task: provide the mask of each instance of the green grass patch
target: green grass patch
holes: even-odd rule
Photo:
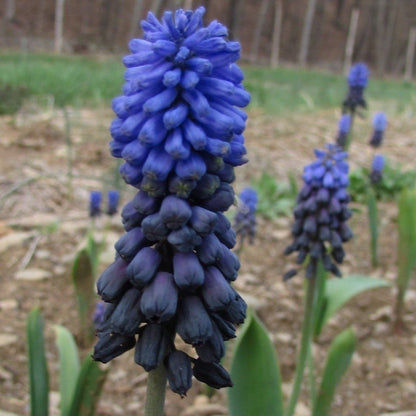
[[[124,68],[119,57],[109,56],[102,58],[9,53],[11,54],[0,54],[0,87],[9,91],[23,91],[35,96],[53,95],[57,105],[69,105],[86,106],[109,105],[110,100],[121,93]],[[339,107],[346,94],[346,80],[344,76],[298,69],[282,68],[274,69],[244,66],[245,78],[244,84],[252,95],[251,107],[260,108],[271,114],[284,114],[290,112],[307,112],[327,108]],[[414,84],[393,80],[384,81],[371,79],[366,95],[368,103],[383,102],[383,108],[388,107],[390,113],[416,109],[416,98],[414,92]]]
[[[252,95],[251,106],[263,108],[268,113],[283,114],[289,112],[304,112],[315,111],[320,109],[340,107],[347,92],[346,78],[342,75],[337,75],[321,72],[297,69],[283,68],[274,69],[254,67],[245,67],[244,71],[246,76],[245,85]],[[416,102],[415,87],[413,83],[396,80],[379,80],[370,78],[370,82],[365,94],[366,99],[370,106],[375,102],[383,102],[383,108],[388,107],[390,112],[402,112],[406,110],[416,110]]]
[[[58,106],[67,105],[94,106],[109,103],[112,97],[120,94],[123,81],[123,67],[119,60],[113,57],[96,59],[87,57],[19,54],[0,55],[0,84],[9,85],[15,87],[20,86],[25,88],[34,96],[52,95]]]

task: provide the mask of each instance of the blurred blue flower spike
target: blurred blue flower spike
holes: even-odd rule
[[[102,196],[101,192],[97,191],[91,191],[90,195],[89,208],[89,215],[91,218],[95,218],[101,214],[101,204]]]
[[[349,112],[353,115],[358,107],[367,108],[366,102],[363,96],[363,93],[368,83],[369,73],[367,66],[363,63],[359,63],[352,66],[349,73],[347,80],[349,89],[348,94],[346,98],[343,103],[343,113]]]
[[[349,114],[343,114],[340,119],[338,125],[338,132],[336,140],[336,144],[341,148],[345,148],[347,142],[347,138],[350,131],[351,125],[351,115]]]
[[[115,190],[109,190],[107,196],[108,202],[106,214],[112,216],[116,214],[117,212],[120,198],[120,194],[119,191]]]
[[[335,263],[342,264],[345,254],[342,244],[352,238],[352,232],[346,221],[351,217],[351,212],[348,208],[349,196],[346,190],[348,183],[348,165],[346,161],[347,153],[342,151],[336,145],[327,145],[327,150],[314,150],[317,160],[304,168],[303,178],[304,184],[299,194],[294,212],[295,222],[292,228],[293,243],[286,248],[285,254],[298,253],[296,262],[301,265],[309,255],[310,259],[306,268],[306,278],[315,277],[318,261],[322,261],[324,268],[337,276],[342,275]],[[286,280],[295,274],[292,269],[285,276]]]
[[[379,147],[382,143],[384,137],[384,133],[387,126],[387,119],[386,115],[382,112],[379,112],[374,115],[373,120],[373,133],[370,139],[370,140],[369,144],[373,147],[375,148]]]
[[[94,324],[94,327],[98,330],[101,326],[104,321],[104,317],[106,308],[106,303],[102,301],[98,301],[96,305],[93,315],[92,319]]]
[[[372,168],[370,174],[370,180],[373,185],[375,185],[381,182],[384,168],[385,160],[384,156],[382,155],[375,155],[372,162]]]
[[[231,249],[235,243],[235,234],[223,213],[234,203],[234,192],[231,183],[234,179],[234,168],[247,162],[243,133],[247,116],[240,108],[249,104],[250,96],[242,87],[243,73],[235,63],[240,58],[240,43],[227,40],[227,29],[215,20],[204,28],[202,20],[205,10],[202,6],[194,11],[165,12],[160,22],[151,12],[142,23],[144,39],[132,39],[129,44],[131,53],[123,59],[126,68],[123,94],[113,100],[113,110],[117,114],[110,127],[112,138],[110,148],[112,155],[125,160],[119,171],[126,182],[138,189],[137,195],[122,209],[122,219],[126,233],[116,244],[117,258],[97,281],[98,293],[115,307],[106,314],[94,353],[94,359],[106,362],[136,346],[135,361],[149,371],[165,365],[170,386],[173,391],[184,397],[191,384],[191,375],[215,388],[230,386],[230,378],[219,362],[224,354],[224,341],[235,336],[235,324],[243,323],[247,306],[231,285],[241,264]],[[177,351],[173,341],[177,332],[186,343],[195,347],[199,360],[191,359],[184,351]]]
[[[251,245],[254,240],[256,233],[256,219],[255,214],[257,206],[258,199],[257,194],[255,190],[251,188],[245,188],[240,194],[239,198],[240,202],[239,204],[237,213],[234,219],[233,227],[236,232],[236,234],[239,238],[239,249],[241,249],[243,245],[245,239],[247,236]]]

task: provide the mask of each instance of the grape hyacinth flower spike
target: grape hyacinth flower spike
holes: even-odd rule
[[[115,190],[109,190],[107,196],[108,202],[106,214],[110,216],[114,216],[117,212],[120,198],[120,194],[119,191]]]
[[[315,278],[317,265],[320,260],[325,269],[337,276],[342,276],[336,264],[342,263],[345,253],[342,244],[352,238],[352,232],[346,221],[352,216],[348,206],[350,198],[346,190],[348,183],[348,165],[346,161],[347,153],[342,151],[336,145],[327,145],[327,150],[314,150],[317,160],[304,168],[303,177],[304,185],[299,193],[294,211],[295,222],[292,228],[293,243],[286,248],[285,254],[298,253],[296,262],[301,265],[309,255],[309,260],[306,270],[306,278]],[[296,270],[291,270],[285,276],[285,280],[296,274]]]
[[[385,160],[383,155],[375,155],[372,162],[372,168],[370,174],[370,181],[372,185],[376,185],[380,183],[382,179],[383,175]]]
[[[371,137],[369,142],[370,146],[376,148],[380,146],[381,146],[383,139],[385,130],[387,126],[387,120],[386,115],[382,112],[377,112],[373,118],[373,133]]]
[[[235,336],[235,325],[243,322],[247,306],[231,284],[236,278],[239,267],[238,259],[231,249],[235,243],[235,234],[223,213],[234,203],[234,167],[246,163],[243,132],[247,115],[240,109],[249,103],[250,96],[242,87],[243,73],[235,63],[240,55],[240,43],[227,40],[227,29],[215,20],[205,27],[201,21],[205,11],[202,7],[193,11],[165,12],[160,22],[151,12],[142,23],[145,39],[133,39],[129,44],[132,53],[123,59],[126,68],[123,94],[112,101],[116,117],[109,128],[113,139],[109,144],[113,156],[125,159],[120,171],[125,181],[137,189],[137,195],[122,209],[122,219],[126,232],[115,245],[117,253],[115,262],[106,269],[97,282],[98,292],[105,301],[111,303],[94,352],[94,359],[106,362],[135,346],[135,361],[151,374],[165,366],[171,390],[183,396],[190,387],[192,375],[215,388],[231,386],[230,377],[220,363],[224,350],[224,341]],[[198,359],[192,358],[175,346],[176,334],[195,348]]]
[[[101,192],[97,191],[91,191],[90,193],[89,208],[89,216],[92,218],[98,217],[101,213],[101,203],[102,197]]]
[[[237,213],[234,219],[233,227],[239,240],[240,250],[242,247],[245,239],[247,236],[251,245],[254,240],[256,233],[256,219],[255,214],[257,206],[258,199],[257,194],[255,190],[251,188],[246,188],[240,193],[239,198],[240,202],[239,204]]]
[[[338,132],[336,140],[336,144],[343,149],[345,148],[347,141],[348,135],[350,131],[351,125],[351,115],[349,114],[343,114],[340,119],[338,125]]]
[[[102,301],[97,301],[95,309],[92,318],[93,323],[96,330],[100,330],[101,326],[104,321],[105,312],[107,304],[106,303]]]
[[[367,108],[366,102],[363,96],[364,89],[366,88],[368,81],[369,71],[366,65],[362,63],[359,63],[352,66],[347,79],[348,83],[348,94],[346,98],[343,103],[343,113],[349,112],[353,115],[358,107]]]

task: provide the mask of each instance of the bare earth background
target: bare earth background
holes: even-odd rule
[[[55,109],[39,111],[35,106],[27,105],[17,115],[0,118],[0,198],[0,333],[0,414],[29,415],[29,407],[25,328],[26,315],[35,306],[40,305],[46,322],[47,352],[52,387],[51,406],[53,415],[58,415],[57,350],[55,346],[53,324],[62,324],[76,334],[79,329],[75,299],[70,277],[70,268],[76,250],[83,244],[89,221],[87,214],[89,190],[103,188],[99,179],[114,180],[115,161],[110,156],[107,147],[109,136],[107,128],[112,118],[111,111],[70,109],[71,135],[73,142],[73,198],[68,198],[65,134],[63,113]],[[342,309],[325,329],[315,346],[316,362],[322,366],[330,340],[348,326],[352,326],[358,335],[359,343],[351,366],[337,392],[332,414],[338,416],[378,416],[387,412],[416,409],[416,283],[412,281],[408,292],[404,318],[407,330],[400,334],[394,334],[392,328],[394,288],[365,293]],[[294,259],[283,257],[282,252],[290,240],[291,218],[282,217],[272,221],[259,218],[258,235],[254,245],[246,247],[241,257],[242,268],[235,286],[255,309],[266,325],[276,347],[282,367],[285,390],[289,388],[294,369],[302,312],[303,277],[299,275],[287,283],[282,283],[282,276]],[[312,149],[333,140],[339,114],[337,110],[320,111],[307,115],[294,115],[276,118],[251,110],[246,137],[250,163],[237,171],[236,187],[238,191],[265,171],[286,182],[289,171],[294,173],[299,180],[303,166],[313,159]],[[347,257],[342,268],[343,274],[360,273],[385,278],[393,283],[396,275],[397,213],[396,203],[382,203],[380,207],[380,268],[372,270],[370,263],[366,208],[360,205],[350,222],[356,237],[346,245]],[[146,377],[143,370],[135,364],[131,351],[113,361],[99,407],[98,415],[141,415],[143,410]],[[216,392],[211,399],[202,396],[203,386],[195,380],[188,397],[182,400],[168,391],[166,416],[226,415],[226,390]],[[411,115],[402,115],[389,124],[383,151],[393,163],[414,168],[415,153]],[[372,152],[366,144],[370,133],[369,120],[357,120],[350,157],[351,167],[371,164]],[[111,220],[106,217],[98,219],[96,235],[106,240],[107,248],[101,256],[100,271],[113,260],[114,253],[113,244],[123,232],[118,215]],[[305,390],[297,415],[306,416],[307,395]],[[123,204],[133,195],[133,190],[126,187],[123,193]]]

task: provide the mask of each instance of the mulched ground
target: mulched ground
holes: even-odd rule
[[[46,323],[47,350],[52,390],[57,391],[57,352],[54,342],[53,324],[62,324],[75,333],[79,330],[75,300],[70,278],[70,269],[75,250],[83,244],[88,223],[87,210],[89,190],[102,188],[101,177],[109,183],[114,179],[115,163],[107,151],[107,128],[112,116],[108,110],[70,110],[71,134],[73,142],[72,195],[69,199],[64,117],[57,109],[38,111],[32,107],[23,108],[17,116],[0,118],[0,150],[3,156],[0,171],[0,264],[2,272],[0,282],[0,409],[19,415],[29,414],[25,324],[27,314],[35,305],[41,307]],[[317,363],[323,363],[331,338],[351,325],[358,335],[359,344],[351,366],[338,389],[332,415],[341,416],[379,416],[384,413],[416,409],[416,285],[412,280],[407,299],[404,318],[406,329],[401,335],[393,332],[394,287],[365,293],[344,307],[324,330],[314,349]],[[277,350],[282,367],[285,391],[289,390],[294,368],[302,314],[303,277],[299,275],[287,283],[282,283],[282,276],[294,260],[281,255],[289,241],[291,218],[279,218],[273,221],[259,218],[258,235],[254,245],[245,247],[241,257],[242,266],[240,276],[235,285],[238,290],[247,294],[269,331]],[[252,109],[246,134],[250,163],[238,170],[236,185],[238,191],[265,171],[286,182],[289,171],[299,177],[305,163],[309,163],[313,157],[312,149],[334,139],[339,114],[337,110],[321,111],[306,115],[295,114],[277,119]],[[346,246],[347,256],[342,268],[344,275],[359,273],[385,278],[393,283],[396,277],[397,213],[396,203],[380,204],[380,267],[374,270],[370,267],[368,221],[365,207],[357,205],[357,212],[350,222],[356,237]],[[132,351],[113,361],[99,408],[99,415],[142,415],[145,390],[144,371],[133,363]],[[202,396],[204,387],[196,381],[188,397],[182,400],[169,392],[167,396],[166,416],[217,415],[226,413],[226,391],[217,392],[209,399]],[[405,114],[390,122],[382,152],[404,168],[414,168],[415,153],[411,114]],[[370,165],[373,153],[367,144],[371,128],[368,120],[357,120],[350,160],[352,166]],[[100,270],[112,261],[114,242],[122,232],[118,219],[101,218],[97,225],[97,235],[106,240],[107,248],[101,257]],[[52,414],[57,414],[57,393],[52,393]],[[127,202],[134,192],[126,189],[122,201]],[[298,416],[307,415],[303,406],[299,406]],[[302,395],[302,404],[307,405],[307,391]]]

